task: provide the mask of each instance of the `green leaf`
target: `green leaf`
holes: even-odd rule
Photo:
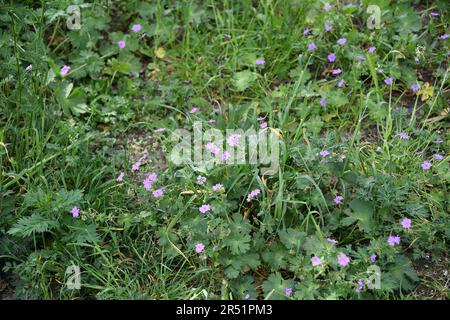
[[[305,240],[306,234],[306,233],[301,231],[290,228],[286,229],[288,230],[281,230],[278,232],[280,239],[280,241],[284,244],[287,249],[291,249],[298,250],[300,246],[303,242]]]
[[[256,73],[246,70],[247,71],[238,72],[234,74],[233,78],[233,82],[235,86],[238,91],[243,91],[247,89],[257,78],[258,75]]]
[[[368,99],[367,104],[368,109],[370,118],[375,121],[378,122],[382,121],[386,117],[387,113],[387,108],[384,102],[377,103],[372,100],[373,99]]]
[[[319,134],[322,128],[324,123],[321,118],[320,116],[314,116],[309,118],[305,125],[308,130],[314,135],[315,135]]]
[[[285,288],[288,287],[290,282],[286,280],[284,280],[279,272],[277,272],[269,275],[269,277],[263,282],[262,286],[264,293],[264,295],[265,299],[278,300],[285,300],[286,296],[284,292]]]
[[[225,268],[225,273],[228,278],[233,279],[239,276],[240,273],[247,271],[250,269],[256,269],[260,264],[259,255],[256,253],[249,253],[245,254],[231,256],[226,254],[221,257],[221,263]]]
[[[326,243],[316,235],[312,235],[306,239],[304,246],[305,251],[306,249],[307,254],[316,254],[321,251],[324,250],[325,246]]]
[[[249,275],[245,275],[243,276],[232,280],[230,284],[231,289],[234,294],[236,299],[256,299],[258,295],[256,289],[256,288],[253,277]],[[247,298],[245,297],[248,295],[250,296]]]
[[[65,98],[68,98],[72,90],[74,85],[72,84],[74,83],[70,83],[65,87],[64,92],[64,94],[63,92]]]
[[[396,11],[395,17],[397,21],[394,25],[398,32],[402,35],[406,35],[406,34],[419,31],[422,27],[421,19],[417,12],[407,6],[400,6]]]
[[[387,291],[393,291],[397,289],[408,290],[414,289],[413,283],[419,280],[419,279],[416,273],[407,257],[403,255],[400,255],[396,257],[395,263],[388,267],[388,272],[382,274],[381,281],[381,289]]]
[[[27,217],[20,218],[12,227],[7,234],[16,235],[23,238],[30,236],[34,233],[41,233],[49,231],[55,229],[59,227],[59,223],[57,221],[51,220],[45,217],[44,217],[37,213],[33,213],[31,216]]]
[[[329,104],[335,106],[335,107],[339,107],[345,105],[349,103],[349,101],[347,97],[347,95],[340,91],[334,91],[333,94],[332,94],[328,96],[328,100]]]
[[[225,243],[233,254],[241,254],[246,252],[250,249],[250,245],[249,243],[251,239],[249,235],[232,234],[228,239],[226,239]]]
[[[94,223],[84,227],[79,228],[75,228],[77,229],[76,235],[76,239],[75,237],[77,243],[99,243],[100,241],[99,237],[96,231],[96,227]]]
[[[353,211],[349,213],[349,217],[342,219],[343,223],[348,223],[345,225],[349,225],[354,222],[358,221],[358,227],[366,232],[371,232],[373,225],[373,206],[371,202],[366,201],[358,199],[354,199],[348,204]]]
[[[56,194],[52,203],[53,211],[67,210],[74,206],[78,205],[81,200],[82,200],[83,196],[83,192],[80,190],[72,190],[68,191],[63,189],[57,193]]]
[[[262,254],[263,259],[273,270],[277,270],[281,268],[285,268],[286,266],[286,258],[289,256],[287,250],[279,243],[273,243]]]
[[[301,76],[301,80],[300,85],[302,85],[308,81],[311,77],[311,74],[308,69],[304,69],[304,66],[298,66],[297,68],[293,69],[289,72],[289,76],[294,80],[298,80]],[[302,73],[303,71],[303,75]]]
[[[114,58],[109,61],[110,69],[108,69],[108,73],[113,74],[117,72],[124,74],[133,73],[138,73],[140,69],[141,66],[139,60],[135,57],[129,57],[129,58],[125,60],[118,60]]]

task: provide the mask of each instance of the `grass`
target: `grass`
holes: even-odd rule
[[[66,28],[68,3],[7,2],[0,8],[0,75],[0,240],[0,269],[9,276],[16,298],[71,299],[414,299],[448,297],[448,281],[432,279],[420,272],[419,261],[427,255],[447,263],[449,197],[448,108],[448,45],[445,1],[437,1],[428,6],[403,1],[380,3],[382,28],[368,31],[366,6],[345,6],[335,2],[329,12],[318,1],[174,1],[87,3],[81,6],[81,31]],[[170,136],[177,128],[191,131],[199,120],[204,129],[258,129],[262,122],[280,139],[279,167],[274,175],[262,175],[260,164],[219,165],[209,169],[195,161],[179,166],[168,160],[176,142]],[[68,290],[66,268],[72,264],[81,267],[81,290]],[[375,263],[381,270],[381,289],[370,290],[367,268]],[[151,190],[164,189],[164,197],[156,198],[141,184],[150,171],[159,175]],[[342,252],[351,259],[345,268],[335,260]],[[388,246],[387,237],[399,234],[401,245]],[[145,153],[148,157],[134,173],[131,168]],[[251,201],[246,201],[248,194],[257,188],[262,192]],[[198,214],[200,205],[211,205],[208,214]],[[404,229],[399,222],[411,218],[412,228]],[[63,64],[72,67],[68,75],[60,75]],[[312,267],[312,256],[320,257],[322,264]],[[204,186],[196,183],[198,175],[207,177]],[[337,55],[334,64],[326,59],[331,51]],[[72,217],[71,208],[80,208],[80,217]],[[205,251],[196,253],[195,244],[205,244]],[[132,24],[141,24],[141,32],[130,31]],[[217,182],[224,185],[222,192],[211,189]],[[330,71],[339,67],[343,72],[335,77]],[[433,165],[426,171],[421,166],[427,160]],[[361,292],[357,292],[359,279],[365,281]],[[125,40],[126,48],[118,49],[119,40]],[[338,194],[344,197],[340,204],[333,201]],[[345,45],[336,44],[341,37],[348,39]],[[412,92],[411,84],[419,84],[420,90]],[[263,65],[254,64],[257,58],[266,60]],[[399,132],[405,132],[410,139],[401,139]],[[371,254],[377,254],[376,263],[370,261]],[[318,49],[307,50],[312,41]],[[377,47],[373,54],[366,50],[371,46]],[[331,31],[325,31],[325,24],[333,25]],[[421,287],[434,288],[433,295]],[[392,76],[391,86],[383,81]],[[124,171],[123,182],[116,179]],[[345,86],[336,86],[344,78]]]

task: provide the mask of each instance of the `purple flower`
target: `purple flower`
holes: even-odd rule
[[[308,44],[308,49],[309,51],[313,51],[317,49],[317,45],[316,47],[315,43],[311,42]]]
[[[342,87],[346,84],[345,83],[344,79],[341,79],[337,84],[338,87]]]
[[[323,10],[328,11],[332,9],[332,6],[328,3],[327,3],[323,6]]]
[[[227,161],[230,157],[231,156],[229,152],[228,151],[224,151],[221,158],[222,161]]]
[[[261,116],[256,119],[259,121],[263,121],[267,118],[265,116]]]
[[[428,161],[424,161],[421,165],[422,169],[425,170],[429,170],[432,166],[432,164]]]
[[[363,279],[359,279],[358,282],[358,288],[356,290],[359,294],[362,290],[364,286],[364,284]]]
[[[218,191],[224,189],[224,188],[223,184],[218,183],[214,185],[213,185],[212,189],[215,191]]]
[[[337,43],[340,45],[344,45],[347,41],[348,40],[344,37],[343,37],[339,39],[338,39]]]
[[[144,188],[145,190],[150,191],[152,188],[152,182],[147,180],[144,180],[143,182]]]
[[[117,183],[118,182],[122,182],[124,177],[124,172],[120,172],[119,176],[116,178]]]
[[[145,190],[151,190],[153,184],[156,180],[157,178],[157,174],[152,172],[147,176],[143,182]]]
[[[79,217],[80,210],[76,207],[73,207],[71,210],[71,211],[73,218],[75,218]]]
[[[157,178],[157,174],[153,172],[152,172],[147,176],[146,180],[148,180],[152,182],[155,182]]]
[[[433,158],[437,160],[441,160],[445,157],[443,155],[439,154],[435,154],[434,153]]]
[[[333,61],[334,63],[336,59],[336,55],[334,53],[330,53],[327,58],[328,58],[328,61],[332,63]]]
[[[343,196],[339,195],[337,195],[334,200],[334,201],[336,204],[340,204],[344,198]]]
[[[303,33],[305,36],[309,34],[310,30],[309,28],[305,28],[303,32]]]
[[[215,144],[211,142],[208,142],[205,146],[206,149],[215,155],[219,154],[220,152],[220,148]]]
[[[391,77],[389,77],[384,80],[384,81],[386,85],[392,85],[393,83],[393,78]]]
[[[255,62],[256,65],[264,65],[265,64],[265,60],[263,59],[256,59]]]
[[[261,124],[260,122],[260,127],[261,129],[265,129],[268,125],[267,122],[262,122]]]
[[[376,48],[377,47],[372,46],[368,48],[368,52],[371,53],[375,52]]]
[[[245,296],[246,301],[247,300],[250,299],[250,295],[248,292]]]
[[[371,262],[374,263],[375,263],[376,259],[377,259],[377,255],[376,254],[372,254],[370,257]]]
[[[284,290],[286,296],[289,297],[292,295],[292,288],[288,287]]]
[[[206,182],[206,177],[199,175],[197,178],[197,184],[202,185]]]
[[[153,131],[156,133],[158,133],[163,132],[167,129],[165,128],[158,128]]]
[[[64,65],[60,70],[60,74],[63,76],[70,72],[71,68],[70,66]]]
[[[246,202],[251,202],[253,198],[254,198],[260,194],[261,192],[261,190],[259,189],[255,189],[253,190],[248,194]]]
[[[434,17],[439,16],[439,13],[435,12],[430,12],[430,15]]]
[[[141,31],[142,28],[140,24],[134,24],[132,27],[132,31],[134,32],[138,32]]]
[[[204,214],[205,213],[209,211],[210,211],[210,205],[208,204],[203,204],[200,208],[199,206],[199,211]]]
[[[121,49],[125,48],[126,44],[124,40],[120,40],[119,42],[118,40],[118,47]]]
[[[333,69],[332,72],[333,75],[337,75],[343,72],[342,71],[339,67],[338,69]]]
[[[403,132],[401,132],[396,135],[397,138],[397,136],[401,138],[401,139],[408,140],[410,139],[410,137],[407,133]]]
[[[417,92],[420,88],[421,87],[417,84],[413,84],[413,86],[412,84],[410,88],[413,92]]]
[[[190,111],[190,113],[195,113],[199,111],[199,108],[197,107],[192,107]]]
[[[444,142],[443,140],[433,140],[433,143],[440,144]]]
[[[229,146],[233,147],[237,145],[239,142],[241,136],[238,134],[233,134],[227,138],[227,142]]]
[[[152,192],[152,193],[155,198],[160,198],[162,197],[164,193],[162,189],[158,189]]]
[[[389,246],[393,246],[401,244],[400,243],[400,236],[396,235],[397,236],[392,236],[392,235],[388,237],[387,241]]]
[[[136,171],[139,170],[139,169],[142,164],[142,162],[140,161],[138,161],[132,165],[132,171]]]
[[[449,34],[444,34],[439,37],[441,40],[444,40],[448,38],[449,36]]]
[[[321,264],[322,263],[320,258],[316,256],[314,256],[311,258],[311,262],[313,266],[317,266]]]
[[[206,246],[202,243],[199,243],[195,245],[195,249],[196,253],[200,253],[203,252],[203,251],[205,247]]]
[[[28,71],[32,70],[32,64],[29,64],[26,68],[25,70]]]
[[[329,237],[325,239],[327,240],[325,241],[327,241],[333,244],[337,244],[339,242]]]
[[[321,103],[319,104],[323,106],[327,104],[327,100],[326,99],[322,99],[318,102]]]
[[[320,156],[324,158],[330,155],[330,152],[326,150],[323,150],[319,152]]]
[[[327,32],[331,30],[332,28],[333,27],[329,24],[326,24],[325,27],[325,29]]]
[[[411,225],[411,219],[407,218],[405,218],[401,220],[401,224],[404,229],[410,229]]]
[[[350,258],[343,253],[339,253],[341,254],[339,255],[337,260],[340,266],[341,265],[343,267],[347,266],[349,264],[350,260]]]

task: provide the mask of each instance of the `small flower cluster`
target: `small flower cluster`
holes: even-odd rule
[[[132,171],[136,172],[137,171],[138,171],[144,160],[145,161],[147,159],[147,155],[145,155],[141,157],[137,162],[132,165]]]
[[[259,189],[255,189],[253,190],[248,194],[246,202],[251,202],[253,198],[254,198],[260,194],[261,192],[261,190]]]

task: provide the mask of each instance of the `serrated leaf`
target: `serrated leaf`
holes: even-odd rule
[[[98,243],[100,240],[98,235],[96,231],[96,227],[95,224],[91,224],[83,228],[79,228],[77,231],[76,242],[79,243]]]
[[[247,71],[238,72],[234,74],[233,78],[234,82],[233,82],[235,86],[238,91],[243,91],[249,87],[257,78],[257,74],[253,72],[246,70]]]
[[[264,293],[264,295],[265,299],[276,300],[284,300],[287,298],[286,297],[284,292],[285,288],[289,286],[289,281],[283,279],[280,273],[276,272],[269,275],[269,277],[263,282],[262,286]]]
[[[237,299],[256,299],[258,295],[256,289],[256,288],[253,277],[249,275],[245,275],[243,276],[232,280],[230,284],[231,284],[231,289]]]
[[[358,199],[354,199],[348,204],[352,210],[349,214],[349,218],[344,218],[345,222],[351,224],[350,220],[358,221],[358,227],[366,232],[371,232],[373,225],[373,206],[371,202],[366,201]]]
[[[251,239],[249,235],[245,235],[235,234],[225,239],[225,243],[233,254],[241,254],[247,252],[250,248],[250,247],[249,243]]]
[[[29,236],[35,233],[41,233],[49,231],[59,227],[59,223],[57,221],[51,220],[37,213],[33,213],[31,216],[27,217],[20,218],[12,227],[8,232],[8,234],[15,235],[24,238]]]
[[[281,241],[287,249],[291,249],[298,250],[300,246],[304,241],[306,236],[306,233],[301,231],[290,228],[286,229],[288,230],[280,230],[278,233]]]
[[[250,269],[255,270],[260,264],[259,255],[256,253],[245,253],[247,254],[235,255],[234,256],[228,255],[223,255],[221,258],[221,264],[226,267],[225,272],[226,276],[231,279],[236,278],[242,272],[248,271]]]
[[[287,250],[279,243],[275,243],[271,245],[270,245],[268,249],[265,250],[262,254],[263,261],[267,263],[273,270],[277,270],[281,268],[285,268],[286,266],[286,258],[289,256]]]
[[[80,190],[70,190],[68,191],[63,189],[57,193],[56,194],[52,203],[53,211],[65,210],[69,209],[73,206],[76,206],[82,200],[83,196],[83,192]]]

